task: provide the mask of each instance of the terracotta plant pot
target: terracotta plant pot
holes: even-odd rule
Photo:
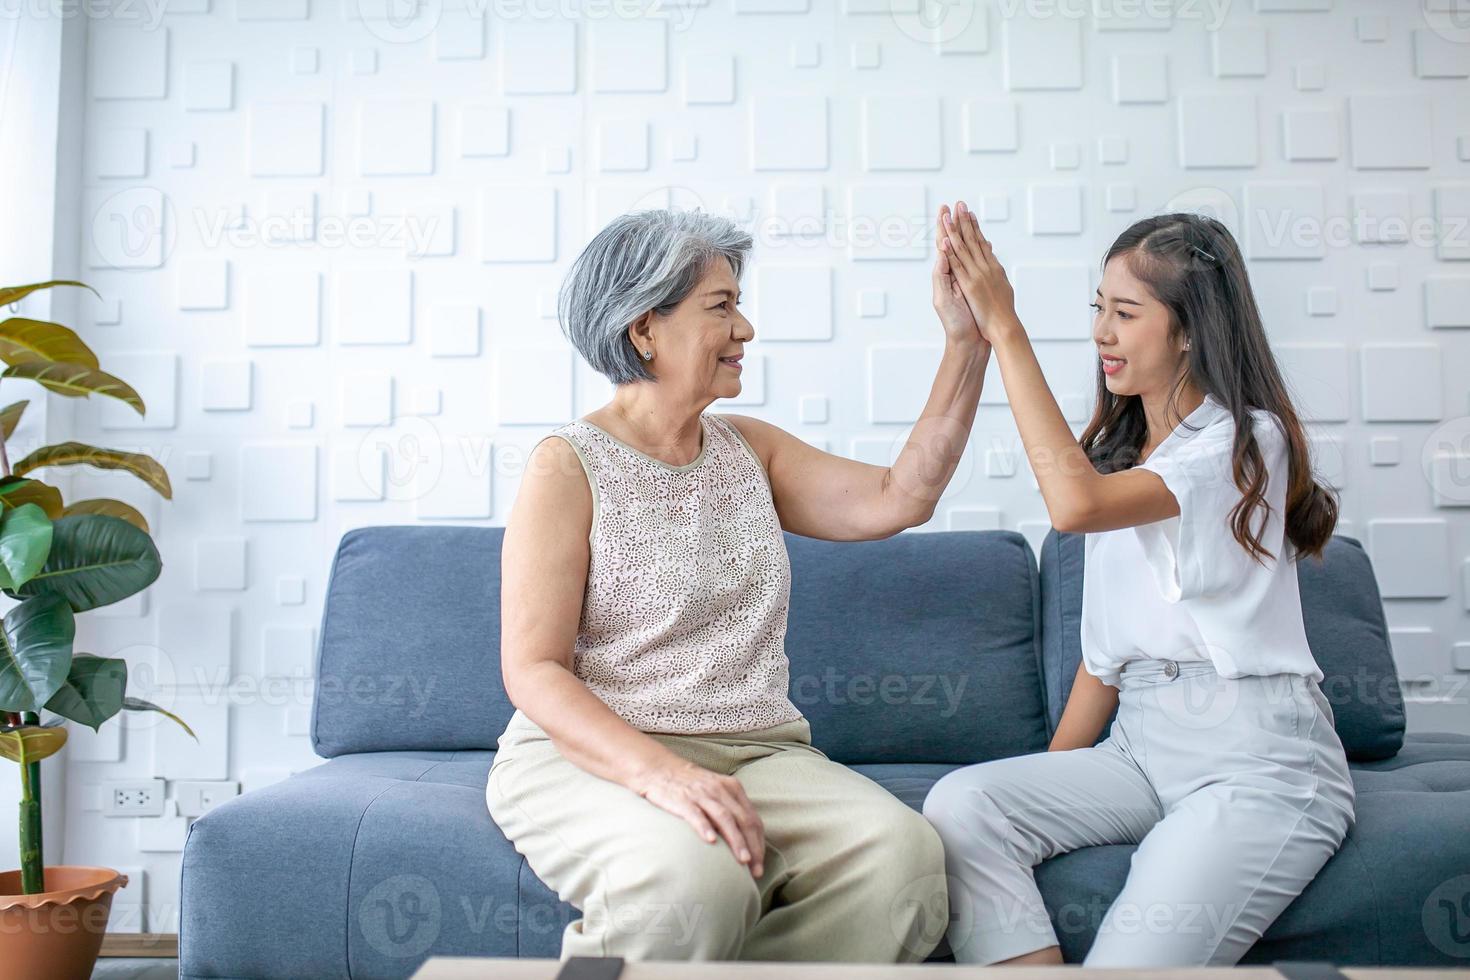
[[[106,929],[114,892],[128,883],[126,876],[106,867],[57,865],[44,867],[45,892],[21,895],[21,870],[0,871],[0,964],[6,976],[51,978],[55,980],[90,980]]]

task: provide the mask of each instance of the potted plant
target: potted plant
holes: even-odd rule
[[[182,720],[155,704],[126,695],[127,665],[123,660],[74,651],[75,613],[113,603],[143,590],[158,577],[162,563],[142,513],[116,499],[87,499],[65,504],[58,489],[26,474],[41,467],[82,464],[131,472],[168,500],[172,493],[165,468],[147,455],[66,442],[39,448],[12,464],[5,447],[29,402],[20,400],[0,410],[0,591],[19,602],[0,620],[0,755],[19,764],[22,790],[19,812],[20,869],[0,872],[0,960],[6,975],[89,978],[101,945],[113,894],[128,879],[109,867],[43,865],[40,761],[62,749],[66,741],[65,718],[96,729],[121,710],[161,712],[198,739]],[[21,317],[0,320],[0,378],[25,378],[68,398],[96,393],[121,400],[143,415],[143,399],[125,382],[100,370],[97,357],[72,330],[60,324]],[[60,280],[0,289],[0,309],[39,290],[85,283]],[[42,725],[40,710],[59,716]]]

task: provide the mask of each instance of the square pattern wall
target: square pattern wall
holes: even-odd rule
[[[944,341],[931,301],[935,209],[962,198],[977,212],[1007,269],[1048,381],[1076,432],[1089,420],[1097,370],[1091,311],[1102,254],[1130,223],[1163,210],[1206,209],[1239,239],[1266,329],[1306,427],[1318,477],[1342,494],[1342,532],[1361,539],[1374,559],[1400,666],[1421,678],[1408,690],[1410,727],[1446,728],[1470,668],[1470,105],[1465,43],[1434,33],[1415,4],[1349,0],[1226,4],[942,3],[926,18],[911,4],[750,0],[596,6],[573,18],[546,4],[364,4],[349,0],[199,0],[161,6],[157,19],[110,17],[89,24],[77,193],[81,274],[102,296],[82,298],[77,332],[148,404],[146,417],[109,398],[79,399],[69,438],[151,454],[170,471],[175,499],[159,502],[133,479],[107,473],[87,489],[145,509],[166,571],[140,599],[79,618],[79,648],[145,663],[207,745],[150,728],[92,741],[75,790],[87,802],[100,778],[220,779],[255,788],[318,763],[308,740],[313,651],[331,557],[345,530],[374,523],[504,523],[529,449],[555,426],[601,406],[612,390],[573,350],[556,324],[556,289],[583,245],[616,214],[647,207],[697,207],[736,218],[756,237],[741,300],[755,327],[739,396],[709,409],[761,417],[830,452],[887,466],[925,405]],[[1048,518],[992,362],[966,459],[926,529],[1017,529],[1039,548]],[[181,818],[150,830],[83,804],[66,830],[70,862],[136,866],[146,874],[148,902],[126,919],[146,931],[174,932]],[[234,680],[255,693],[221,693]]]

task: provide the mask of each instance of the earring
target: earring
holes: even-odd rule
[[[645,361],[652,359],[653,355],[652,351],[645,350],[642,354]]]

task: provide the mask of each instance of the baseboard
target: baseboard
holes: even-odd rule
[[[104,936],[99,956],[173,958],[178,957],[178,935],[169,933],[114,933],[108,932]]]

